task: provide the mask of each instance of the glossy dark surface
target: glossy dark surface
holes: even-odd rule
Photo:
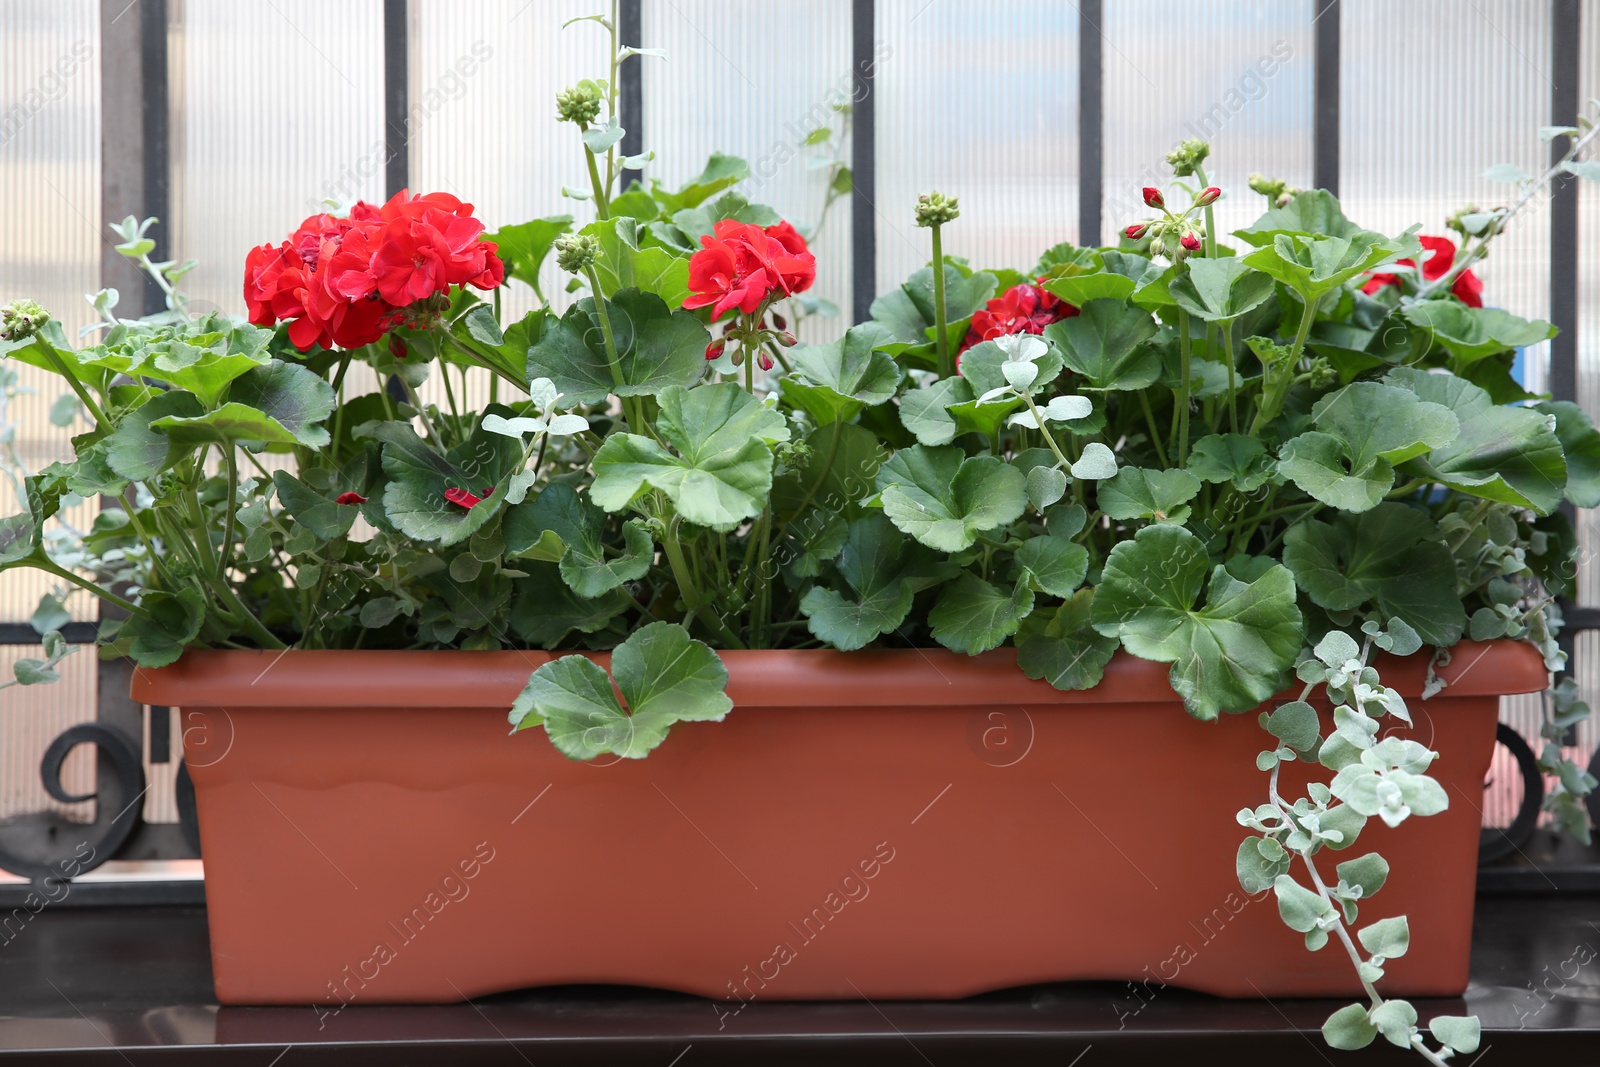
[[[1229,1001],[1170,988],[1083,984],[1029,987],[956,1002],[751,1003],[736,1014],[702,999],[635,989],[573,987],[528,991],[449,1006],[361,1007],[323,1016],[315,1008],[218,1008],[212,998],[204,911],[188,908],[45,910],[19,928],[14,921],[0,936],[0,1062],[34,1064],[239,1063],[257,1067],[306,1065],[645,1064],[657,1065],[869,1063],[888,1065],[1030,1064],[1323,1063],[1420,1063],[1381,1043],[1357,1054],[1325,1050],[1316,1029],[1338,1001]],[[1472,986],[1462,1000],[1417,1002],[1420,1015],[1479,1013],[1485,1027],[1482,1055],[1494,1064],[1600,1064],[1600,894],[1482,898],[1476,923]]]

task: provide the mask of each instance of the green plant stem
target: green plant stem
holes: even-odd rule
[[[238,473],[237,462],[232,445],[219,446],[226,470],[228,482],[223,535],[219,553],[217,575],[219,580],[226,580],[227,566],[231,555],[237,511]]]
[[[1169,465],[1164,444],[1145,390],[1141,389],[1137,393],[1146,421],[1156,453],[1162,469],[1166,469]]]
[[[1295,377],[1295,371],[1315,317],[1320,298],[1312,298],[1301,292],[1305,309],[1289,356],[1281,368],[1266,367],[1263,371],[1264,380],[1273,383],[1264,387],[1262,398],[1249,432],[1249,436],[1258,436],[1268,423],[1278,415],[1287,392]]]
[[[596,157],[593,151],[585,143],[584,151],[592,186],[596,209],[597,221],[605,221],[609,219],[608,201],[598,169]],[[593,290],[598,296],[600,290],[596,284]]]
[[[1071,462],[1064,453],[1046,427],[1046,422],[1041,412],[1027,392],[1020,393],[1038,425],[1038,429],[1047,445],[1062,467],[1066,469],[1070,477]]]
[[[1233,320],[1228,320],[1223,323],[1221,334],[1222,338],[1222,346],[1228,373],[1228,411],[1230,432],[1238,434],[1237,392],[1236,369],[1232,338]]]
[[[601,296],[597,271],[591,263],[585,270],[593,295],[592,303],[600,326],[609,369],[615,387],[621,389],[627,382],[620,367],[620,360],[611,323],[606,300]],[[644,425],[636,403],[637,398],[623,397],[619,394],[618,398],[622,409],[625,430],[635,433],[635,427]]]
[[[440,369],[440,375],[457,434],[460,434],[461,422],[461,417],[453,389],[451,385],[448,365],[441,360]]]
[[[1178,310],[1180,341],[1180,358],[1182,363],[1180,380],[1181,386],[1177,464],[1181,467],[1185,465],[1188,455],[1192,362],[1189,314],[1179,306]]]
[[[149,618],[149,614],[138,605],[55,563],[42,553],[38,554],[43,561],[29,564],[35,568],[58,577],[90,592],[96,596],[132,614]]]
[[[1319,501],[1315,501],[1298,516],[1286,523],[1283,528],[1263,550],[1262,555],[1270,555],[1284,539],[1288,531],[1303,521],[1310,518],[1322,510],[1326,505]]]
[[[942,245],[941,226],[936,223],[931,226],[935,307],[936,349],[940,378],[948,378],[954,376],[954,364],[950,353],[947,332],[947,316],[946,291]]]
[[[72,373],[52,345],[35,338],[32,347],[43,355],[59,375],[65,379],[103,432],[110,433],[113,427],[101,409],[76,375]]]
[[[690,615],[714,631],[731,648],[742,649],[747,646],[728,629],[725,623],[712,612],[701,612],[705,605],[701,598],[698,585],[677,536],[677,530],[680,520],[674,515],[662,540],[663,549]]]
[[[827,456],[813,483],[808,488],[798,507],[791,514],[791,519],[779,523],[780,532],[786,530],[790,522],[804,513],[830,472],[841,444],[843,422],[835,419],[832,428]]]

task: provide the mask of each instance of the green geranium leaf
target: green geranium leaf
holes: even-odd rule
[[[1313,429],[1285,443],[1279,465],[1281,472],[1318,500],[1345,511],[1362,512],[1377,506],[1394,485],[1394,467],[1455,440],[1462,429],[1449,407],[1421,399],[1411,390],[1375,382],[1355,382],[1323,397],[1312,408]]]
[[[853,600],[838,590],[818,585],[809,590],[799,605],[812,634],[842,651],[852,651],[866,646],[878,637],[900,628],[911,608],[916,593],[955,574],[955,565],[937,560],[929,550],[904,536],[880,513],[854,520],[849,526],[847,537],[833,564],[854,595]]]
[[[1400,314],[1412,325],[1428,332],[1433,341],[1454,356],[1459,366],[1499,353],[1540,343],[1555,336],[1557,328],[1543,320],[1526,320],[1501,309],[1471,308],[1451,300],[1428,300],[1409,304],[1400,309]]]
[[[713,153],[701,173],[688,181],[675,192],[669,192],[657,186],[651,190],[652,197],[662,205],[664,213],[669,214],[688,208],[696,207],[713,195],[750,176],[749,164],[741,158],[721,153]]]
[[[206,615],[206,607],[203,597],[196,589],[190,587],[176,593],[147,589],[141,593],[140,602],[143,613],[126,619],[117,633],[117,645],[127,649],[127,653],[140,667],[161,667],[175,662],[187,646],[196,639]]]
[[[619,290],[606,303],[622,377],[620,386],[613,379],[602,333],[592,297],[574,303],[560,320],[548,323],[541,337],[528,349],[526,371],[528,381],[542,377],[551,379],[567,406],[598,403],[608,395],[627,396],[655,395],[669,387],[694,385],[704,374],[705,350],[711,336],[691,311],[673,310],[656,294],[631,288]]]
[[[1318,233],[1277,234],[1270,243],[1242,258],[1244,264],[1268,275],[1311,300],[1375,268],[1408,256],[1414,258],[1421,252],[1419,241],[1409,232],[1394,242],[1372,231],[1357,231],[1346,237],[1336,237]]]
[[[151,378],[197,395],[207,409],[215,406],[233,381],[274,361],[268,347],[275,333],[270,329],[234,324],[219,316],[209,316],[189,328],[173,328],[148,335],[118,336],[115,329],[109,332],[104,343],[68,355],[68,360],[136,378]]]
[[[513,557],[540,558],[534,550],[549,543],[548,538],[553,537],[563,546],[558,562],[561,576],[574,593],[583,598],[595,598],[646,575],[655,553],[651,535],[635,520],[622,524],[623,548],[617,558],[608,558],[603,537],[606,514],[598,507],[581,497],[570,485],[556,481],[546,486],[535,498],[508,509],[503,530],[506,552]]]
[[[688,295],[688,260],[658,246],[641,247],[636,220],[626,216],[617,216],[590,224],[581,231],[598,239],[600,250],[595,266],[603,291],[620,297],[623,290],[635,289],[658,296],[667,308],[679,308]]]
[[[1322,1032],[1325,1040],[1330,1047],[1341,1050],[1356,1050],[1367,1047],[1377,1037],[1378,1029],[1369,1019],[1366,1005],[1355,1003],[1342,1008],[1330,1015],[1323,1025]]]
[[[1535,405],[1535,410],[1556,419],[1555,432],[1561,443],[1567,468],[1567,480],[1564,491],[1566,499],[1579,508],[1600,507],[1600,431],[1596,430],[1589,416],[1577,404],[1567,401],[1552,401]]]
[[[1180,526],[1154,525],[1140,529],[1133,540],[1117,544],[1107,559],[1093,605],[1092,623],[1100,633],[1120,638],[1125,649],[1139,657],[1172,664],[1171,682],[1192,716],[1213,719],[1221,711],[1243,711],[1254,707],[1277,692],[1301,645],[1302,623],[1289,570],[1273,564],[1251,583],[1240,582],[1219,565],[1212,571],[1205,606],[1197,606],[1209,561],[1199,538]]]
[[[1078,316],[1061,320],[1046,327],[1044,335],[1060,352],[1067,367],[1087,378],[1094,388],[1127,391],[1146,388],[1161,377],[1161,359],[1156,349],[1145,344],[1157,332],[1156,324],[1148,312],[1115,300],[1097,300],[1083,305]]]
[[[294,446],[301,442],[298,436],[286,427],[257,409],[243,404],[229,402],[216,409],[194,417],[168,416],[151,421],[151,428],[165,433],[174,444],[185,450],[207,443],[218,444],[228,447],[240,442],[253,442]]]
[[[1174,301],[1187,312],[1207,322],[1231,323],[1258,306],[1273,295],[1275,286],[1271,277],[1248,266],[1235,256],[1214,258],[1192,258],[1189,262],[1189,270],[1170,284],[1169,291]]]
[[[1193,444],[1187,468],[1190,473],[1206,482],[1215,483],[1229,482],[1241,492],[1252,492],[1266,482],[1272,475],[1272,461],[1264,445],[1255,437],[1230,433],[1203,437]]]
[[[194,446],[181,444],[165,433],[150,428],[151,423],[168,417],[193,418],[202,414],[203,409],[199,399],[190,392],[172,391],[159,394],[124,417],[106,441],[105,459],[111,469],[123,477],[135,481],[147,481],[172,466],[191,451]]]
[[[514,583],[515,593],[510,612],[510,624],[515,633],[530,644],[546,648],[556,647],[572,632],[593,633],[605,627],[628,607],[628,600],[619,592],[615,591],[593,598],[582,598],[573,592],[553,562],[529,562],[518,565],[529,576]]]
[[[30,514],[24,513],[7,517],[0,521],[0,567],[16,564],[32,555],[39,539],[39,532]]]
[[[275,360],[266,365],[251,369],[232,383],[228,393],[229,406],[242,405],[255,409],[289,431],[298,443],[314,449],[330,444],[330,434],[320,424],[332,414],[336,398],[332,386],[319,375],[301,366]]]
[[[931,266],[915,271],[902,286],[874,300],[870,308],[871,319],[889,328],[897,341],[920,345],[927,343],[936,320],[934,305],[934,279]],[[947,322],[953,323],[969,317],[993,296],[998,284],[994,274],[979,271],[967,276],[955,267],[947,264],[944,268],[946,291]]]
[[[445,546],[462,543],[494,517],[514,489],[526,492],[526,484],[512,478],[512,465],[521,456],[517,441],[478,427],[469,438],[447,455],[441,455],[417,435],[409,423],[379,422],[361,431],[382,443],[382,468],[390,480],[383,493],[383,513],[398,531],[418,541],[436,541]],[[480,503],[468,508],[449,501],[445,493],[453,489],[465,490],[480,498]],[[484,413],[504,415],[509,409],[494,406]]]
[[[536,669],[510,713],[513,726],[526,729],[542,722],[553,744],[571,759],[586,760],[607,753],[634,759],[642,758],[662,742],[674,723],[686,721],[721,721],[733,706],[725,691],[728,672],[715,652],[674,624],[656,621],[635,632],[612,652],[612,676],[592,661],[580,656],[564,656]],[[619,702],[613,687],[613,679],[625,702]]]
[[[1152,519],[1158,522],[1181,523],[1187,519],[1190,509],[1185,505],[1197,495],[1201,487],[1201,480],[1185,469],[1157,470],[1123,467],[1112,477],[1100,483],[1097,492],[1097,504],[1107,516],[1115,520]]]
[[[1029,538],[1016,552],[1014,558],[1017,567],[1023,572],[1022,577],[1034,590],[1060,597],[1071,597],[1083,580],[1087,570],[1088,553],[1085,547],[1065,537],[1046,535]]]
[[[539,280],[540,269],[552,247],[556,238],[572,230],[573,216],[561,215],[530,220],[524,223],[505,226],[494,232],[483,235],[483,239],[495,243],[498,247],[497,253],[504,263],[507,277],[515,278],[530,286],[544,300]]]
[[[1082,588],[1058,607],[1034,610],[1022,622],[1015,637],[1019,666],[1029,678],[1047,680],[1054,688],[1065,691],[1091,689],[1100,682],[1104,667],[1117,649],[1117,639],[1099,634],[1089,622],[1095,590]]]
[[[957,421],[948,409],[955,405],[972,403],[974,396],[965,377],[938,379],[926,388],[909,389],[902,395],[899,405],[899,417],[902,424],[922,445],[935,446],[949,444],[957,434]]]
[[[876,481],[882,492],[883,511],[898,528],[932,549],[957,553],[973,544],[978,533],[1008,524],[1018,518],[1026,508],[1025,477],[1021,471],[992,456],[964,458],[961,448],[950,446],[931,448],[920,445],[899,451],[878,470]]]
[[[968,571],[963,571],[956,579],[943,587],[938,601],[929,614],[932,635],[941,645],[954,651],[975,655],[998,646],[1016,631],[1033,606],[1034,594],[1026,582],[1018,583],[1010,592],[997,587]]]
[[[658,394],[661,410],[658,427],[662,438],[677,450],[676,455],[649,438],[627,433],[609,435],[593,460],[594,477],[591,498],[607,511],[620,512],[641,492],[652,487],[665,493],[686,521],[724,531],[761,512],[772,485],[773,445],[789,438],[788,424],[782,413],[761,403],[736,383],[708,384],[692,390],[672,385]]]
[[[1390,372],[1386,380],[1414,392],[1421,400],[1448,407],[1460,421],[1461,433],[1447,444],[1411,461],[1405,470],[1481,498],[1523,506],[1545,515],[1559,507],[1568,475],[1553,417],[1529,408],[1496,406],[1484,390],[1456,376],[1400,367]]]
[[[1311,518],[1291,526],[1285,536],[1283,562],[1293,574],[1298,587],[1316,604],[1334,612],[1349,612],[1371,605],[1387,620],[1399,619],[1410,625],[1427,644],[1448,648],[1460,639],[1467,620],[1455,587],[1455,564],[1449,549],[1441,542],[1433,521],[1424,513],[1397,502],[1386,502],[1361,515],[1337,515],[1330,523]]]
[[[313,489],[307,484],[286,471],[279,470],[273,473],[273,481],[279,500],[297,524],[311,531],[320,540],[325,541],[346,536],[360,510],[356,506],[340,504]]]
[[[1107,299],[1122,302],[1129,300],[1138,288],[1148,280],[1161,275],[1163,268],[1153,265],[1151,260],[1136,254],[1113,251],[1100,253],[1100,272],[1057,277],[1044,283],[1043,288],[1079,308],[1094,300]]]
[[[1294,197],[1287,205],[1269,210],[1251,226],[1233,233],[1255,248],[1269,245],[1281,234],[1295,235],[1316,234],[1347,238],[1362,232],[1361,228],[1346,218],[1336,197],[1325,189],[1306,191]]]
[[[864,510],[860,503],[874,493],[876,473],[889,455],[875,434],[859,425],[836,423],[830,427],[813,430],[805,439],[806,453],[774,483],[772,494],[774,513],[794,531],[807,527],[816,529],[819,519],[828,520],[838,516],[850,520],[860,516]]]
[[[841,340],[822,345],[799,346],[791,350],[789,357],[794,372],[780,381],[784,397],[810,414],[819,426],[854,419],[864,408],[881,404],[893,397],[900,380],[900,370],[892,357],[875,350],[875,346],[893,339],[886,327],[870,322],[850,328]]]

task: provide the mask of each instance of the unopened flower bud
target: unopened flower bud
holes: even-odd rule
[[[1131,240],[1138,240],[1144,237],[1150,227],[1150,223],[1138,223],[1127,226],[1124,232],[1125,236]]]
[[[727,341],[719,339],[708,344],[705,350],[705,359],[710,362],[720,357],[725,349]]]
[[[937,191],[919,196],[915,213],[916,225],[920,227],[936,226],[951,222],[959,217],[958,198],[948,197]]]
[[[758,352],[757,361],[760,368],[764,371],[770,371],[775,364],[773,357],[767,352],[763,350]]]
[[[741,348],[735,350],[730,357],[733,367],[741,367],[745,358],[744,350]]]
[[[1248,187],[1253,191],[1270,199],[1275,199],[1284,192],[1285,182],[1280,179],[1270,179],[1258,173],[1252,173],[1248,180]]]
[[[771,320],[774,327],[780,331],[787,330],[787,321],[782,315],[774,311],[771,315]]]
[[[727,321],[723,326],[723,335],[726,336],[734,332],[740,325],[738,319],[734,318]]]
[[[1154,256],[1164,255],[1166,248],[1165,243],[1161,238],[1157,237],[1150,243],[1149,252]]]
[[[1208,206],[1220,198],[1222,191],[1217,187],[1214,186],[1205,188],[1195,199],[1195,205],[1201,207]]]
[[[6,304],[0,308],[0,339],[19,341],[35,335],[42,326],[50,320],[50,315],[43,307],[34,301],[26,299],[20,299]]]
[[[1181,246],[1185,249],[1191,252],[1196,251],[1200,248],[1202,243],[1199,235],[1192,231],[1184,233],[1180,241]]]
[[[403,360],[407,358],[408,354],[408,347],[405,341],[397,335],[390,335],[388,338],[388,348],[392,357],[398,360]]]
[[[598,86],[591,82],[586,81],[559,91],[556,98],[558,120],[572,122],[580,126],[586,126],[595,121],[599,114],[601,106],[601,96]]]
[[[560,269],[572,273],[582,273],[592,266],[598,257],[599,249],[598,241],[592,235],[580,234],[565,234],[556,238],[554,244]]]
[[[1190,138],[1185,140],[1167,155],[1166,160],[1176,176],[1181,177],[1190,175],[1209,155],[1209,144],[1197,138]]]
[[[1142,191],[1143,200],[1146,206],[1158,209],[1164,208],[1164,198],[1160,190],[1155,187],[1144,187]]]
[[[797,339],[792,333],[784,332],[777,335],[776,339],[778,343],[784,347],[794,347],[797,343]]]

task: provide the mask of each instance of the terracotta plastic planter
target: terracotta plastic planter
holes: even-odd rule
[[[1172,696],[1164,667],[1118,654],[1095,691],[1065,694],[1021,675],[1009,650],[975,657],[909,650],[849,655],[823,651],[726,653],[735,708],[724,723],[683,724],[645,761],[570,763],[538,732],[508,738],[505,711],[545,653],[399,652],[191,652],[170,668],[135,673],[134,698],[183,708],[185,752],[197,791],[218,999],[227,1004],[431,1002],[552,983],[627,983],[739,999],[951,998],[1018,984],[1067,979],[1127,979],[1150,991],[1166,984],[1234,996],[1348,995],[1357,991],[1350,963],[1334,947],[1313,955],[1279,921],[1271,894],[1247,899],[1234,880],[1235,811],[1264,799],[1265,777],[1252,764],[1265,736],[1251,715],[1195,723]],[[1499,695],[1541,690],[1547,681],[1539,656],[1524,644],[1459,645],[1439,697],[1413,704],[1417,737],[1443,754],[1432,770],[1452,799],[1448,812],[1391,830],[1371,819],[1356,850],[1405,855],[1362,919],[1409,914],[1413,951],[1388,965],[1388,989],[1402,995],[1458,995],[1467,983],[1483,778],[1492,754]],[[1419,658],[1385,666],[1385,680],[1415,698],[1426,666]]]

